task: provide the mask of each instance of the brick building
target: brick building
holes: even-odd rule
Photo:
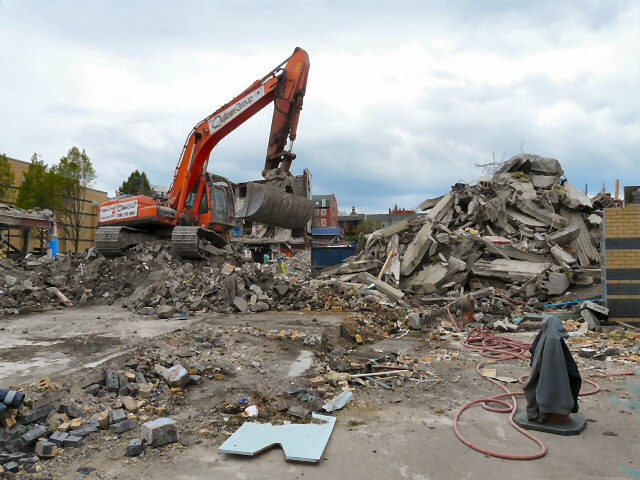
[[[609,320],[622,322],[636,325],[640,325],[640,203],[628,203],[622,208],[608,208],[604,210],[604,271],[606,302],[609,309]]]
[[[329,227],[334,228],[338,227],[338,207],[337,200],[334,194],[328,195],[316,195],[312,196],[312,199],[315,203],[315,210],[313,220],[313,227]]]
[[[78,250],[82,251],[93,246],[97,224],[99,205],[108,199],[107,192],[92,189],[88,189],[86,199],[84,203],[84,217]],[[13,203],[17,197],[19,187],[23,181],[28,170],[30,163],[8,157],[8,161],[15,176],[13,188]],[[24,244],[24,232],[13,229],[7,229],[3,232],[5,241],[6,241],[19,250],[23,250]],[[58,232],[59,246],[59,252],[66,252],[73,251],[74,247],[72,241],[67,236],[64,228],[60,228]],[[40,248],[38,239],[32,238],[29,250]],[[59,215],[57,220],[60,221]]]

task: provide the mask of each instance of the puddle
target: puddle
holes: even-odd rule
[[[63,342],[59,341],[35,341],[19,339],[11,339],[8,345],[4,345],[0,342],[0,349],[8,349],[25,346],[49,346],[57,344]]]
[[[313,360],[313,354],[311,351],[303,350],[295,361],[291,365],[287,375],[290,377],[296,377],[304,373],[308,369],[310,368]]]
[[[0,383],[4,380],[14,376],[19,379],[32,379],[36,376],[40,376],[48,374],[58,370],[60,366],[63,366],[70,362],[68,358],[55,359],[47,358],[39,358],[27,361],[9,362],[3,361],[0,373]]]
[[[119,351],[106,356],[101,358],[95,362],[87,363],[83,365],[83,368],[94,368],[112,358],[116,357],[122,353]]]

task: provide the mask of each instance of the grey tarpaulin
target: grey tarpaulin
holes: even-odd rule
[[[568,335],[562,322],[554,316],[550,316],[543,321],[541,330],[536,337],[530,349],[532,357],[531,363],[532,369],[529,377],[524,387],[524,392],[527,403],[527,419],[545,422],[549,413],[566,414],[578,412],[578,396],[581,384],[581,377],[576,364],[564,340]]]

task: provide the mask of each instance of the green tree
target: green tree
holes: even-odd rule
[[[61,180],[54,168],[49,168],[43,161],[38,159],[38,155],[34,153],[31,158],[31,163],[18,190],[18,194],[16,202],[16,207],[27,209],[50,209],[59,212],[63,207],[61,188]],[[33,229],[34,233],[38,238],[42,249],[47,236],[47,231],[39,228]]]
[[[60,210],[64,207],[61,196],[62,184],[61,178],[57,174],[54,168],[50,168],[34,153],[31,158],[31,163],[18,190],[18,195],[16,203],[16,207],[27,209],[37,208],[42,209]]]
[[[12,202],[14,195],[13,185],[15,180],[15,175],[11,168],[10,164],[6,155],[1,153],[0,158],[0,202]]]
[[[144,171],[140,173],[137,169],[132,172],[126,181],[125,180],[117,191],[118,195],[128,194],[137,195],[141,194],[150,196],[154,193],[146,173]]]
[[[373,232],[382,228],[382,223],[378,221],[365,220],[356,228],[356,232],[361,233],[368,234]]]
[[[96,174],[89,157],[84,150],[80,151],[77,147],[72,147],[65,157],[61,158],[59,164],[53,168],[61,178],[62,196],[64,204],[63,217],[66,232],[74,247],[74,251],[78,252],[85,211],[87,192],[96,178]]]

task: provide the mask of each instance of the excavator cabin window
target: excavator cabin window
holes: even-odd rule
[[[185,201],[185,207],[191,210],[194,206],[197,195],[198,189],[200,185],[200,181],[196,182],[192,190],[187,197]]]

